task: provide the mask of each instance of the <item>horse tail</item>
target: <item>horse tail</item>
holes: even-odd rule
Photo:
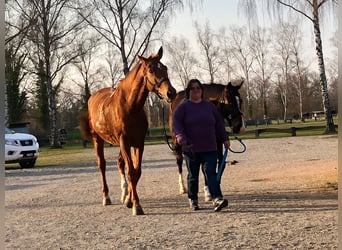
[[[82,135],[83,139],[91,141],[91,135],[89,121],[89,116],[88,112],[84,112],[80,114],[79,119],[80,130]]]

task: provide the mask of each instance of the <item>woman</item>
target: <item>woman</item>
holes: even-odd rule
[[[189,81],[185,90],[186,95],[186,99],[179,105],[174,114],[173,125],[173,131],[176,136],[177,141],[182,147],[188,171],[187,181],[188,189],[188,196],[190,204],[190,208],[194,210],[199,210],[198,200],[199,173],[201,164],[207,179],[209,191],[213,199],[214,207],[214,211],[219,211],[223,208],[228,206],[228,200],[223,198],[220,185],[216,178],[217,152],[217,139],[223,143],[226,149],[230,146],[228,135],[225,130],[224,122],[216,108],[212,103],[203,99],[203,87],[200,81],[195,78]]]

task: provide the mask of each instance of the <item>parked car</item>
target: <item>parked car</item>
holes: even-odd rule
[[[36,137],[30,134],[21,133],[17,133],[11,129],[5,128],[5,163],[18,163],[23,168],[29,168],[34,167],[39,154],[39,144]]]

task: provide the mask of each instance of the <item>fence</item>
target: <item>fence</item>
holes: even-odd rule
[[[269,132],[284,133],[288,133],[292,135],[290,136],[295,136],[297,135],[297,131],[311,130],[316,129],[324,129],[327,127],[325,126],[308,126],[304,127],[300,127],[282,128],[284,129],[276,128],[266,128],[256,129],[253,131],[249,131],[249,133],[254,133],[256,138],[260,138],[259,137],[261,133]],[[336,130],[338,126],[339,125],[335,125]]]
[[[321,129],[323,130],[327,127],[325,126],[308,126],[304,127],[300,127],[280,128],[262,128],[251,130],[249,130],[242,134],[243,135],[254,134],[255,138],[259,138],[262,133],[286,133],[291,135],[292,136],[297,136],[297,132],[300,131]],[[165,140],[165,136],[163,131],[160,131],[160,133],[156,133],[152,135],[148,134],[145,140],[148,141],[161,141]],[[167,129],[167,133],[168,137],[170,135],[168,130]],[[335,125],[335,128],[338,129],[338,125]]]

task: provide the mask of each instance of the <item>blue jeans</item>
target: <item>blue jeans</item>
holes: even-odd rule
[[[222,194],[219,183],[216,178],[217,155],[217,151],[212,151],[210,152],[195,152],[197,153],[189,152],[184,152],[185,159],[188,171],[187,179],[188,191],[188,198],[192,200],[198,200],[199,180],[199,175],[201,164],[208,182],[209,191],[213,199],[214,200],[218,198],[222,198]]]

